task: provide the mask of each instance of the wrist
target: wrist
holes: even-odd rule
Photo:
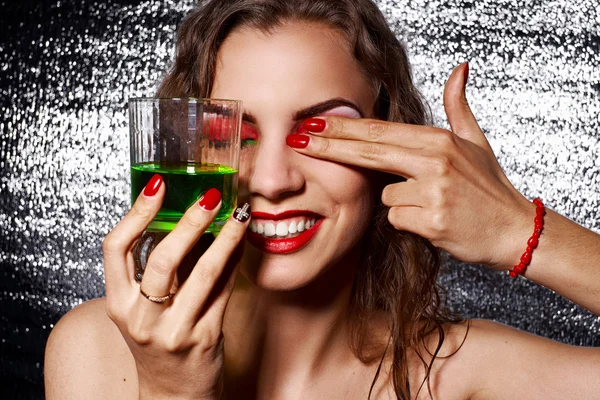
[[[537,206],[521,195],[518,204],[510,215],[510,223],[507,224],[509,228],[503,233],[504,239],[497,244],[501,244],[501,253],[497,261],[493,267],[498,270],[508,271],[512,270],[514,266],[519,264],[522,256],[528,245],[528,241],[534,231],[535,226],[534,221]]]

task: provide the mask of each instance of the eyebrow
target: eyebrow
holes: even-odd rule
[[[303,120],[323,113],[335,108],[345,106],[353,109],[358,112],[361,118],[364,118],[364,114],[358,106],[352,102],[343,98],[335,98],[320,102],[297,111],[294,115],[294,120],[297,121]],[[256,123],[256,119],[250,112],[244,112],[243,116],[243,120],[252,123]]]

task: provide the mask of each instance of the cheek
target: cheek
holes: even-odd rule
[[[252,169],[256,152],[256,146],[249,146],[243,149],[240,154],[239,175],[239,186],[238,195],[243,201],[248,201],[248,182],[250,175],[251,177]]]
[[[318,178],[322,186],[328,193],[333,202],[339,207],[358,212],[362,215],[369,214],[375,199],[369,171],[362,169],[329,162],[321,162],[321,165],[315,171],[319,171]]]

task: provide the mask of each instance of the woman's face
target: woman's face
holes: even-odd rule
[[[266,34],[257,29],[243,28],[234,31],[227,37],[219,51],[214,86],[210,97],[242,100],[245,112],[242,135],[242,150],[240,162],[240,201],[250,201],[253,216],[252,231],[248,235],[241,271],[251,281],[261,287],[272,290],[293,290],[307,285],[333,266],[354,268],[357,252],[351,252],[363,235],[371,218],[374,196],[368,172],[351,167],[301,155],[286,145],[286,136],[297,132],[305,118],[332,115],[355,118],[370,117],[374,102],[373,91],[348,45],[339,32],[314,23],[297,22],[286,24]]]

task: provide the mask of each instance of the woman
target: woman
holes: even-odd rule
[[[523,275],[558,292],[595,313],[600,313],[599,236],[522,197],[506,178],[465,100],[468,63],[455,68],[445,87],[444,103],[452,131],[427,126],[427,111],[412,82],[406,55],[375,5],[368,0],[213,0],[192,13],[180,29],[175,67],[158,90],[161,97],[185,96],[241,99],[245,107],[240,182],[240,208],[190,272],[180,265],[218,211],[221,195],[213,189],[191,207],[176,228],[153,250],[141,285],[134,281],[131,248],[160,207],[165,187],[159,175],[151,181],[125,217],[104,240],[107,299],[94,300],[72,310],[56,326],[48,342],[45,371],[47,398],[359,398],[439,398],[443,399],[532,398],[592,398],[600,389],[600,349],[571,347],[487,321],[462,322],[447,311],[435,282],[440,264],[439,247],[461,260]],[[530,253],[520,268],[519,260],[528,244]]]

